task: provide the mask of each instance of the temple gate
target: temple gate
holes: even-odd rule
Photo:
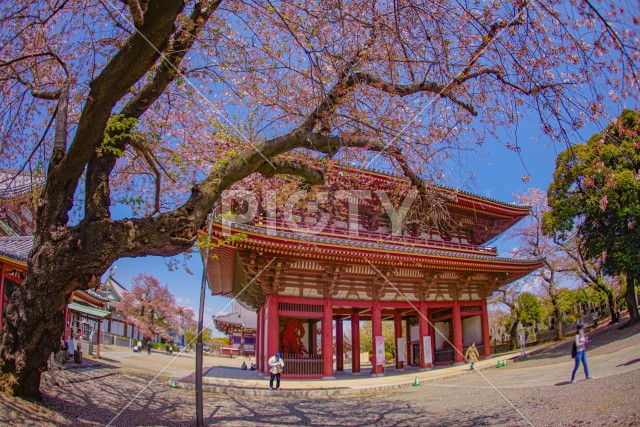
[[[415,368],[428,369],[433,365],[461,363],[465,348],[474,341],[482,357],[490,356],[490,338],[486,300],[496,291],[541,266],[540,258],[519,259],[499,257],[496,249],[484,245],[528,214],[529,207],[509,204],[443,187],[433,187],[446,201],[448,227],[440,227],[437,223],[445,218],[426,218],[424,227],[414,221],[403,226],[401,233],[392,233],[393,220],[379,204],[359,197],[356,209],[350,206],[346,215],[340,216],[334,208],[330,221],[320,227],[321,209],[300,210],[294,206],[288,216],[261,208],[248,220],[218,219],[213,226],[214,238],[242,235],[213,250],[207,274],[213,295],[235,296],[257,311],[257,351],[258,369],[268,373],[267,358],[279,351],[286,361],[285,378],[334,378],[334,371],[344,371],[344,324],[350,324],[351,374],[360,374],[360,321],[372,321],[373,375],[384,375],[384,342],[380,341],[383,319],[394,320],[395,369]],[[394,191],[408,182],[400,177],[376,172],[332,166],[325,174],[335,182],[364,177],[372,190]],[[333,339],[334,321],[336,333],[335,349]]]

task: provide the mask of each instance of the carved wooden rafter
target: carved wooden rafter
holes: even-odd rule
[[[342,266],[336,265],[325,265],[325,270],[322,276],[322,280],[319,280],[316,285],[316,291],[320,294],[325,298],[330,298],[338,294],[338,287],[337,285],[340,277],[340,273],[344,270]]]
[[[373,277],[371,281],[371,285],[365,289],[366,295],[375,301],[384,298],[389,289],[394,290],[392,286],[388,283],[393,279],[394,275],[392,271],[388,269],[379,269],[384,277],[380,277],[380,276],[376,271],[376,276]]]

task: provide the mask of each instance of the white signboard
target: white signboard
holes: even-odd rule
[[[425,363],[431,364],[432,362],[432,354],[431,337],[429,336],[423,336],[423,337],[424,359]]]
[[[384,337],[382,336],[377,336],[375,337],[376,347],[376,365],[381,365],[385,364],[386,360],[385,359],[385,348]]]
[[[397,338],[397,346],[396,350],[397,354],[397,360],[400,362],[406,362],[406,343],[405,338]]]

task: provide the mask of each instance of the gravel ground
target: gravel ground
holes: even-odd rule
[[[491,425],[510,426],[528,425],[525,417],[537,426],[612,425],[640,425],[640,415],[637,396],[640,389],[640,369],[627,374],[580,382],[574,385],[568,385],[502,389],[502,393],[524,416],[519,415],[496,391],[464,388],[464,378],[460,378],[458,386],[441,386],[437,383],[391,392],[329,398],[286,398],[275,395],[271,397],[235,397],[205,392],[205,421],[207,425],[234,426],[282,425],[297,426],[487,426]],[[181,389],[172,389],[163,384],[153,384],[145,390],[146,381],[139,378],[122,375],[116,375],[62,387],[45,388],[44,404],[53,410],[19,400],[0,399],[0,425],[90,426],[107,425],[120,410],[125,410],[111,425],[118,426],[189,426],[194,424],[194,393]]]
[[[640,390],[640,368],[623,374],[581,381],[573,385],[563,382],[554,385],[493,390],[469,387],[467,376],[444,382],[434,382],[392,391],[326,398],[294,398],[275,395],[267,397],[236,397],[205,392],[204,411],[206,425],[235,426],[265,426],[269,425],[300,426],[516,426],[531,424],[538,426],[614,425],[640,425],[640,409],[638,397]],[[182,389],[170,389],[164,381],[147,386],[149,379],[120,373],[104,377],[99,370],[83,369],[76,373],[83,381],[55,387],[43,382],[43,406],[17,399],[8,399],[0,396],[0,426],[194,426],[194,392]],[[611,353],[640,342],[640,326],[619,331],[614,324],[590,333],[594,342],[589,351],[591,355]],[[511,368],[522,368],[557,363],[568,355],[570,343],[564,343],[544,350],[527,361],[513,364]],[[70,371],[59,375],[72,377],[74,373]]]

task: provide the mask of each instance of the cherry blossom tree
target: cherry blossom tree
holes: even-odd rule
[[[123,293],[123,298],[116,308],[125,315],[127,322],[135,326],[146,339],[150,340],[157,336],[164,339],[171,339],[171,333],[179,331],[185,313],[193,315],[193,309],[176,306],[174,295],[169,291],[167,286],[161,285],[155,277],[147,274],[140,274],[134,278],[131,290]]]
[[[638,17],[631,1],[627,12],[619,4],[546,0],[490,1],[482,3],[425,0],[382,2],[360,0],[340,1],[105,0],[84,2],[21,0],[0,5],[0,136],[2,155],[0,165],[41,174],[46,180],[37,202],[35,238],[24,283],[9,303],[0,342],[0,384],[5,393],[38,398],[41,371],[63,328],[63,306],[73,290],[95,287],[104,271],[119,257],[172,256],[190,249],[211,208],[224,191],[247,181],[286,173],[312,185],[324,181],[323,164],[334,162],[374,163],[404,173],[426,199],[428,192],[423,180],[443,178],[451,162],[503,128],[515,129],[524,115],[538,116],[542,131],[551,138],[564,141],[588,122],[598,120],[604,115],[603,99],[635,101],[638,95]],[[131,219],[114,216],[111,208],[119,203],[131,206]],[[503,141],[508,148],[518,149],[511,141]]]
[[[560,303],[560,290],[563,286],[563,279],[567,279],[568,273],[571,269],[569,265],[570,259],[558,244],[550,237],[544,234],[542,228],[542,215],[549,210],[546,193],[537,188],[530,188],[524,193],[518,193],[514,195],[519,204],[531,207],[531,215],[506,233],[508,237],[514,239],[518,245],[513,251],[514,255],[544,257],[544,266],[537,270],[532,274],[544,297],[550,299],[556,321],[556,339],[560,341],[563,337],[561,301]]]

